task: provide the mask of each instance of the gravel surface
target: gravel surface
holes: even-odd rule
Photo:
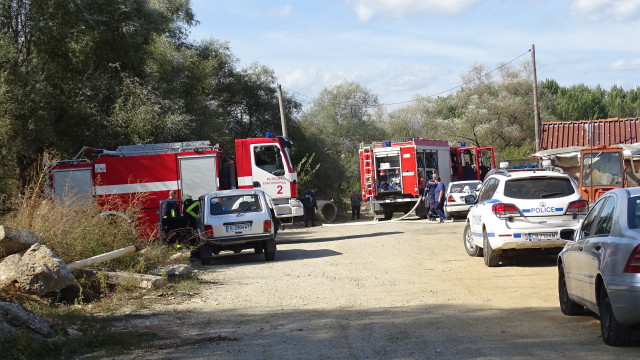
[[[554,254],[513,257],[506,266],[486,268],[481,258],[471,258],[465,252],[462,240],[463,222],[432,223],[416,219],[381,222],[361,221],[304,229],[288,229],[279,233],[276,262],[264,262],[264,256],[247,252],[219,256],[215,265],[199,267],[198,276],[207,282],[190,300],[175,305],[157,305],[137,319],[118,323],[117,329],[155,329],[163,336],[146,349],[122,356],[117,359],[640,359],[640,340],[636,333],[632,347],[615,348],[604,345],[600,336],[599,321],[595,315],[568,317],[560,313],[557,297],[557,273]]]

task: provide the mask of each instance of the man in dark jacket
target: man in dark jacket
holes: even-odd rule
[[[430,179],[426,185],[425,190],[428,205],[429,209],[427,216],[429,220],[434,220],[438,216],[436,212],[437,204],[436,198],[436,194],[435,189],[436,191],[437,184],[434,179],[438,175],[435,173],[432,174],[432,179]]]
[[[361,201],[361,197],[356,190],[354,190],[350,198],[352,210],[352,220],[355,220],[360,218]]]
[[[315,193],[315,189],[309,189],[303,196],[301,199],[304,207],[304,219],[305,227],[309,227],[308,226],[309,221],[311,221],[312,226],[315,226],[315,213],[317,209],[317,199]]]

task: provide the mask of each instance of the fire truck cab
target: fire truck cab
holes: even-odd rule
[[[141,209],[136,225],[140,236],[145,237],[157,236],[160,201],[168,198],[169,191],[177,189],[179,198],[189,195],[194,199],[213,191],[233,188],[246,189],[259,188],[272,198],[277,218],[292,218],[303,214],[303,208],[297,198],[297,175],[290,161],[288,147],[292,144],[289,139],[282,137],[274,138],[240,139],[235,141],[236,154],[235,161],[223,156],[222,148],[207,141],[199,141],[120,146],[115,150],[84,148],[74,159],[61,161],[54,165],[51,174],[52,194],[61,199],[93,199],[106,210],[115,211],[133,206]]]

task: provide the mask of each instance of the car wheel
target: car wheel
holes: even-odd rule
[[[500,259],[500,255],[494,251],[491,247],[486,230],[483,230],[483,248],[484,262],[487,267],[494,267],[499,265]]]
[[[482,248],[481,248],[476,245],[475,244],[471,235],[471,231],[470,224],[467,224],[464,230],[463,235],[463,240],[465,248],[466,251],[469,256],[476,257],[482,256]]]
[[[211,265],[213,262],[213,251],[211,246],[206,244],[199,247],[199,253],[200,263],[203,265]]]
[[[560,266],[559,269],[558,285],[559,295],[560,308],[563,314],[571,316],[580,315],[584,312],[584,307],[572,301],[569,297],[568,291],[567,289],[565,275],[562,266]]]
[[[600,310],[601,332],[603,340],[607,345],[614,346],[624,346],[630,343],[631,336],[631,327],[620,324],[615,317],[614,313],[613,313],[609,297],[603,284],[600,296]]]
[[[268,261],[272,261],[275,259],[276,247],[276,241],[274,240],[266,240],[264,243],[264,249],[265,259]]]

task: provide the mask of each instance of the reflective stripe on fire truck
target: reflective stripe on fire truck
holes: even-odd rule
[[[140,192],[165,191],[179,189],[179,185],[177,181],[166,181],[162,182],[135,183],[133,184],[109,185],[105,185],[95,186],[95,195],[105,195],[120,194]]]
[[[238,177],[237,182],[238,187],[241,188],[245,186],[251,186],[252,189],[253,185],[253,177],[251,176],[245,176],[243,177]]]

